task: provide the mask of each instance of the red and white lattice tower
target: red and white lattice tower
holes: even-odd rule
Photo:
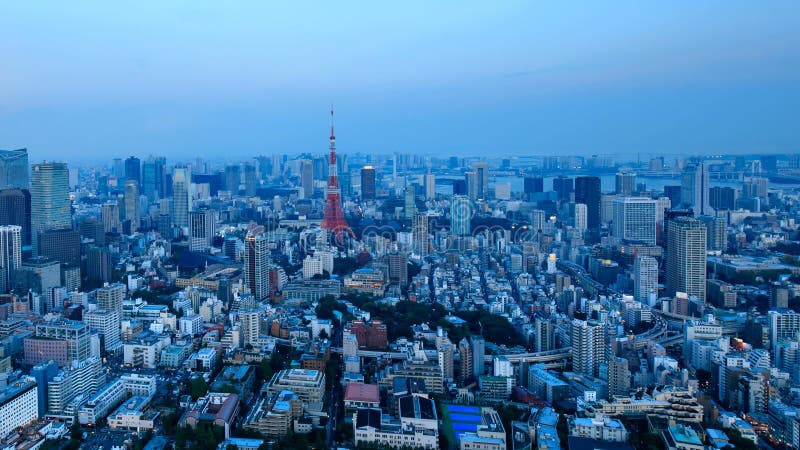
[[[322,228],[333,233],[339,242],[343,241],[344,232],[352,236],[353,233],[346,221],[342,210],[341,195],[338,178],[338,172],[335,145],[335,139],[333,117],[333,109],[331,109],[331,129],[330,140],[329,163],[329,172],[327,189],[326,194],[326,202],[323,219],[321,223]]]

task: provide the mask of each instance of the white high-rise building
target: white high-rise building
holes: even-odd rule
[[[572,350],[572,361],[573,371],[579,373],[597,377],[600,365],[606,361],[606,341],[604,327],[600,324],[593,321],[586,321],[578,319],[573,319],[571,326]]]
[[[582,232],[586,231],[587,227],[587,205],[580,203],[576,203],[574,206],[574,225],[576,229]]]
[[[121,319],[119,311],[112,311],[100,309],[84,313],[83,320],[90,329],[90,331],[95,332],[103,337],[103,350],[108,353],[114,353],[119,351],[122,347],[121,338]]]
[[[650,256],[640,256],[635,259],[633,268],[634,284],[634,298],[638,301],[649,304],[649,297],[658,295],[658,263],[656,259]]]
[[[241,336],[242,342],[245,346],[250,345],[255,346],[259,343],[260,329],[260,315],[258,311],[250,310],[240,312],[239,315],[241,330]]]
[[[429,217],[424,214],[416,214],[413,219],[412,230],[413,238],[412,238],[414,253],[420,256],[425,256],[429,253],[430,242],[428,230]]]
[[[709,187],[710,177],[707,165],[703,162],[699,162],[688,166],[684,169],[682,176],[681,189],[681,201],[685,206],[692,206],[695,216],[704,215],[713,215],[714,211],[710,205]]]
[[[21,235],[22,227],[15,225],[0,226],[0,293],[8,293],[10,286],[13,272],[21,266],[21,253],[22,242]]]
[[[636,242],[641,242],[647,245],[656,245],[656,201],[645,197],[618,197],[614,203],[614,209],[613,230],[614,236],[621,240]]]
[[[668,222],[667,239],[667,261],[666,280],[668,294],[673,295],[677,292],[685,292],[701,301],[705,301],[706,295],[706,227],[699,221],[690,217],[678,217]]]
[[[245,282],[250,292],[258,302],[269,297],[270,292],[269,281],[269,262],[270,264],[269,250],[267,238],[262,234],[255,234],[249,233],[245,239],[244,268]]]
[[[139,207],[139,186],[137,180],[129,179],[125,181],[124,192],[124,210],[125,218],[130,224],[130,232],[135,233],[138,229],[140,220]]]
[[[424,187],[425,195],[426,199],[431,199],[435,198],[436,194],[436,184],[435,175],[429,173],[424,175]]]
[[[452,197],[450,212],[451,234],[455,235],[464,236],[469,235],[471,231],[472,206],[469,197],[458,195]]]

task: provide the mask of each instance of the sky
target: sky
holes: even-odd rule
[[[351,2],[346,1],[238,2],[175,1],[165,2],[49,1],[0,3],[0,149],[28,147],[31,161],[54,159],[84,161],[131,155],[163,155],[174,160],[199,157],[220,160],[275,153],[326,152],[330,103],[336,110],[337,149],[346,153],[404,153],[484,156],[767,153],[800,152],[800,2],[690,1],[651,2],[631,1],[598,2],[462,1]]]

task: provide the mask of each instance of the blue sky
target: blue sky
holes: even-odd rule
[[[176,160],[201,155],[211,160],[274,153],[325,152],[330,101],[336,105],[339,148],[345,152],[449,154],[478,155],[800,152],[797,112],[800,105],[800,3],[795,1],[605,2],[460,1],[456,2],[202,2],[5,2],[0,5],[0,148],[28,147],[33,159],[90,160],[113,156],[162,154]]]

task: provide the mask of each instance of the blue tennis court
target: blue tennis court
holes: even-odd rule
[[[476,424],[454,423],[453,424],[453,430],[457,432],[474,432],[478,429]]]
[[[464,422],[471,423],[480,424],[482,420],[480,415],[457,414],[451,413],[450,416],[453,422]]]
[[[473,406],[453,405],[447,405],[448,410],[452,413],[464,413],[479,414],[480,412],[479,408]]]

